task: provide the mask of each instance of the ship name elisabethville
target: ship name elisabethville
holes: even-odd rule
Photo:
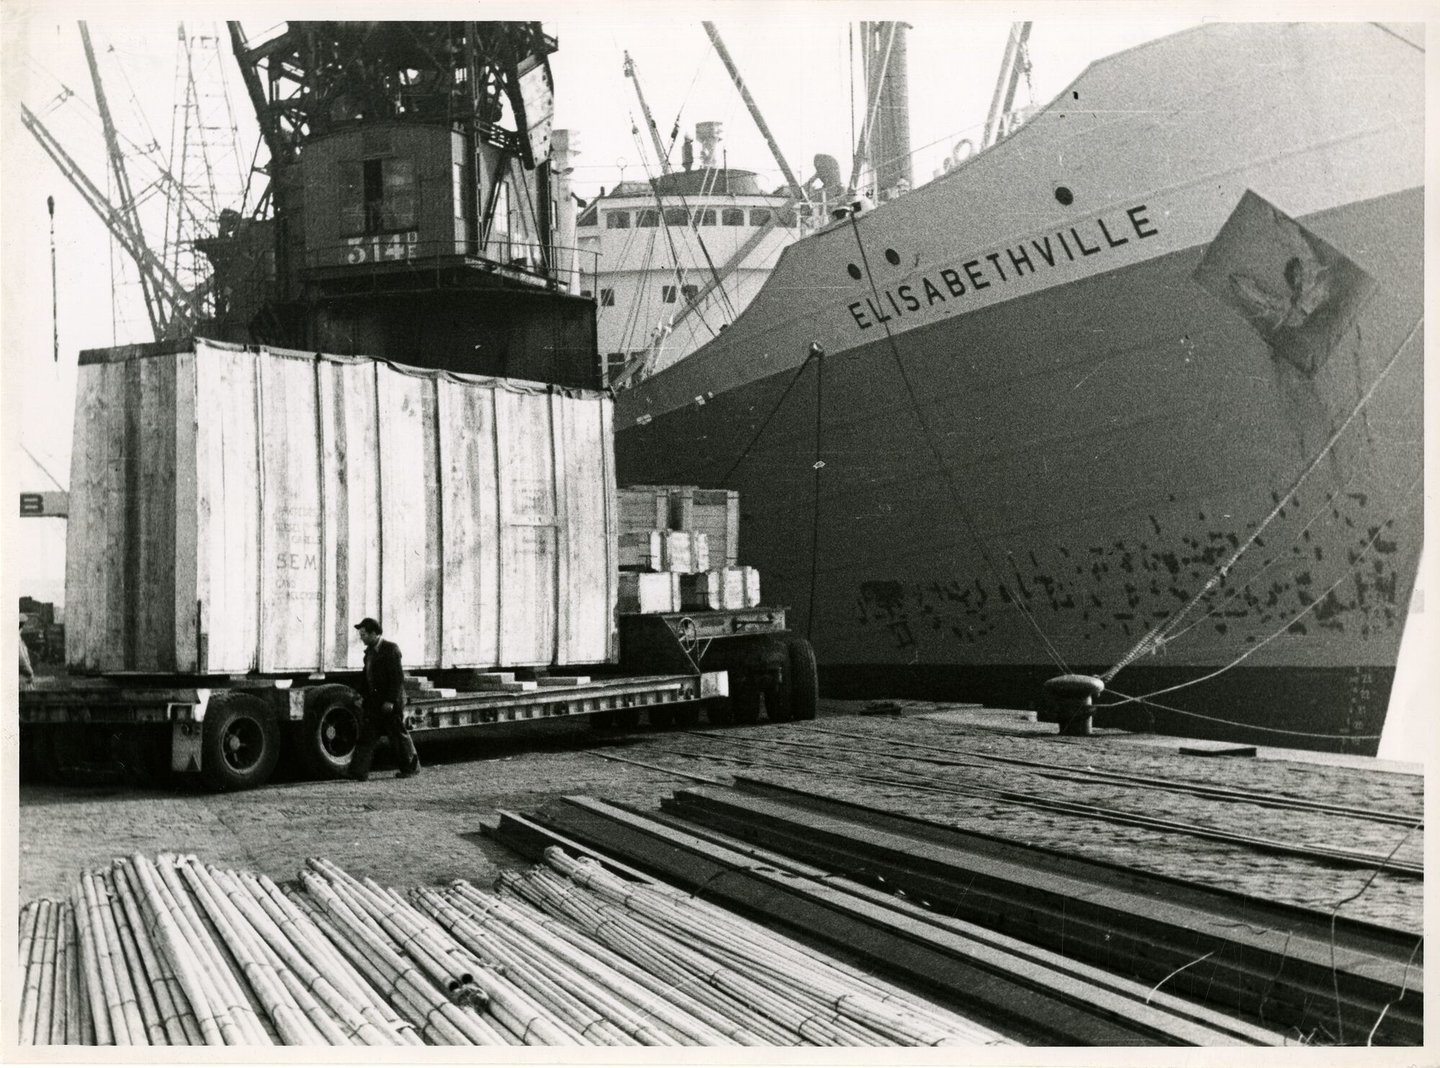
[[[851,303],[846,307],[862,331],[952,299],[1018,279],[1029,273],[1078,261],[1159,233],[1147,214],[1148,206],[1141,204],[1124,210],[1122,219],[1101,216],[968,260],[956,267],[947,267],[892,289],[876,289],[874,295]]]

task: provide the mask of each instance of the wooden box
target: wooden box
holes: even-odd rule
[[[692,574],[682,575],[680,583],[682,610],[691,611],[716,610],[726,608],[724,595],[725,589],[724,572],[719,570],[708,570]]]
[[[661,486],[638,486],[634,487],[623,487],[618,490],[619,516],[619,530],[622,535],[668,529],[670,510],[669,488]]]
[[[733,567],[725,569],[720,573],[723,577],[723,607],[727,609],[754,608],[760,606],[759,570],[751,567]]]
[[[622,570],[649,571],[658,571],[665,570],[663,544],[666,531],[660,530],[624,532],[620,535],[619,550],[619,565]]]
[[[704,535],[695,535],[691,531],[663,531],[661,541],[663,570],[686,574],[707,570],[709,565],[708,542]]]
[[[711,556],[711,564],[717,568],[735,566],[738,561],[739,523],[739,495],[737,491],[720,489],[705,489],[693,487],[669,487],[669,526],[673,529],[698,532],[707,535]]]
[[[681,531],[655,530],[651,531],[625,533],[620,536],[619,565],[622,570],[649,571],[673,571],[686,574],[707,569],[709,565],[708,541],[705,535]]]
[[[198,340],[82,352],[78,379],[67,549],[68,661],[78,672],[291,673],[358,669],[363,651],[351,625],[366,615],[379,618],[410,668],[536,666],[613,661],[617,577],[612,402],[603,394],[518,381],[423,371],[368,359],[241,347]]]
[[[668,572],[628,572],[620,574],[618,608],[620,612],[646,614],[679,611],[681,607],[681,574]]]

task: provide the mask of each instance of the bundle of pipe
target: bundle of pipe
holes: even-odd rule
[[[501,891],[486,893],[461,880],[444,889],[417,888],[407,895],[350,875],[326,859],[310,859],[294,887],[281,888],[265,876],[203,864],[194,856],[134,856],[80,875],[72,900],[29,902],[20,914],[20,1041],[24,1044],[176,1045],[655,1045],[940,1044],[996,1041],[998,1037],[888,987],[859,977],[753,924],[661,888],[640,887],[553,850],[543,867],[504,879]]]
[[[545,852],[547,866],[502,876],[500,888],[573,925],[651,974],[731,1020],[744,1022],[749,1031],[771,1044],[879,1045],[984,1045],[1005,1043],[1003,1036],[876,980],[840,968],[826,958],[739,917],[671,889],[625,881],[592,860],[576,860],[553,846]]]
[[[423,1044],[412,1026],[400,1019],[368,981],[337,953],[329,938],[266,877],[218,870],[191,857],[161,856],[154,861],[140,856],[116,860],[110,869],[82,872],[73,903],[43,900],[29,904],[21,912],[21,958],[26,969],[21,1011],[21,1042],[117,1045]]]
[[[81,931],[72,902],[43,899],[26,904],[20,913],[20,961],[24,979],[20,1004],[20,1045],[64,1044],[92,1044],[94,1039],[89,990],[85,973],[86,962],[79,949]]]

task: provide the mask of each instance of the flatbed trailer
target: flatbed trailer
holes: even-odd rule
[[[110,763],[155,774],[197,774],[212,790],[243,789],[264,785],[284,756],[311,778],[336,778],[345,774],[359,731],[358,675],[337,672],[323,676],[163,676],[41,677],[21,692],[19,704],[22,756],[28,770],[63,780],[80,768]],[[572,716],[589,716],[597,728],[637,728],[643,715],[657,728],[698,722],[702,709],[715,724],[756,722],[763,699],[773,721],[814,717],[815,665],[808,645],[787,632],[784,609],[760,608],[620,617],[619,663],[595,665],[590,675],[567,674],[428,671],[425,677],[407,675],[407,721],[420,738],[445,731]]]

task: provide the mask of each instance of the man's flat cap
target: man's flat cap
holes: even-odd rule
[[[360,630],[363,629],[372,631],[378,633],[383,633],[383,629],[378,621],[370,617],[365,617],[361,621],[354,625],[354,629]]]

